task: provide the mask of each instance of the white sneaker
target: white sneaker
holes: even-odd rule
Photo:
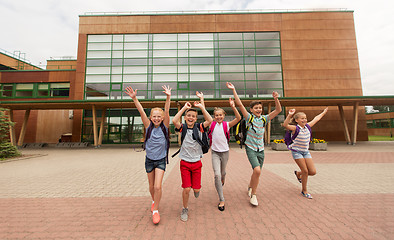
[[[252,188],[250,187],[248,187],[248,196],[251,197],[252,193],[251,195],[252,191]]]
[[[252,197],[250,199],[250,203],[254,206],[258,206],[258,203],[256,195],[252,195]]]

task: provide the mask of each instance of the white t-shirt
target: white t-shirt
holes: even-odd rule
[[[212,132],[212,142],[211,149],[216,152],[225,152],[229,151],[229,145],[226,137],[225,134],[222,123],[216,123],[216,124]],[[229,125],[227,121],[227,130],[229,129]]]

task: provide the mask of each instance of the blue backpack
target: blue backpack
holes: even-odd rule
[[[286,131],[284,139],[285,144],[287,145],[288,149],[293,151],[295,151],[288,147],[293,143],[293,142],[296,137],[298,136],[300,129],[301,128],[297,125],[296,124],[296,129],[292,137],[291,135],[291,131],[287,130]],[[305,126],[307,127],[310,133],[310,140],[312,140],[312,131],[311,127],[307,124]]]

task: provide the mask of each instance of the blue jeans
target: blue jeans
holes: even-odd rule
[[[305,151],[291,151],[293,158],[294,159],[300,159],[304,158],[304,159],[308,158],[312,158],[311,154],[310,154],[309,150]]]

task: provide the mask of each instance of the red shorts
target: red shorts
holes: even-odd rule
[[[202,163],[201,161],[195,162],[187,162],[183,160],[182,159],[180,163],[180,167],[182,182],[182,188],[186,188],[190,187],[194,189],[201,189],[201,173]]]

